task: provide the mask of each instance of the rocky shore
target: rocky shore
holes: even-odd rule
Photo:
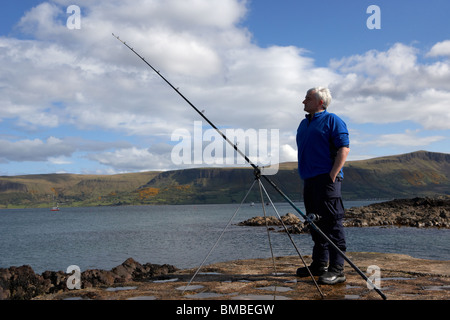
[[[286,256],[273,259],[254,259],[223,262],[205,265],[190,284],[189,283],[197,268],[180,270],[167,266],[156,267],[156,273],[147,273],[141,269],[149,264],[143,265],[129,258],[113,275],[106,271],[102,271],[82,273],[81,278],[83,284],[80,289],[70,290],[64,287],[68,275],[61,274],[61,287],[54,286],[52,290],[38,290],[43,286],[50,287],[49,279],[33,274],[29,267],[20,267],[21,270],[9,271],[15,280],[10,285],[9,289],[3,290],[3,299],[60,300],[275,300],[383,300],[373,289],[368,288],[366,283],[356,271],[346,264],[345,269],[347,282],[333,286],[320,285],[323,298],[319,293],[311,278],[298,278],[295,274],[296,269],[303,265],[298,256]],[[365,252],[350,252],[346,255],[357,265],[359,269],[370,277],[369,266],[378,266],[379,272],[380,288],[389,300],[450,300],[450,261],[441,261],[418,259],[406,255]],[[311,264],[311,256],[304,256],[305,262]],[[120,280],[114,282],[109,275]],[[97,278],[95,287],[91,279]],[[102,272],[106,279],[100,281]],[[6,284],[3,277],[3,288]]]
[[[0,268],[0,300],[30,300],[37,296],[48,294],[52,294],[69,291],[68,280],[75,273],[69,274],[62,271],[46,271],[40,275],[35,273],[30,266],[25,265],[20,267]],[[175,272],[177,268],[171,265],[160,265],[147,263],[142,265],[129,257],[125,262],[111,270],[90,269],[85,271],[80,274],[80,288],[92,288],[104,286],[112,286],[137,281],[144,281],[148,279]]]
[[[346,211],[345,226],[352,227],[381,226],[404,226],[422,228],[450,228],[450,196],[443,197],[429,198],[398,199],[385,202],[372,204],[364,207],[351,208]]]
[[[344,227],[351,227],[388,226],[401,226],[423,228],[450,228],[450,196],[442,196],[431,198],[395,199],[395,200],[377,203],[362,207],[347,208],[344,220]],[[279,227],[282,225],[279,219],[273,216],[269,216],[266,220],[264,217],[254,217],[237,224],[243,226],[266,226],[266,222],[273,230],[284,232],[284,228]],[[292,213],[288,213],[281,217],[283,222],[290,233],[308,233],[308,227],[304,224],[302,220]]]

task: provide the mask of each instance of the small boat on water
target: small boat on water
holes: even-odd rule
[[[59,211],[59,209],[58,200],[57,200],[55,195],[57,194],[55,189],[53,187],[52,190],[55,194],[53,196],[53,202],[56,204],[49,210],[52,211]]]
[[[54,199],[55,204],[51,209],[50,211],[60,211],[59,205],[57,201]]]

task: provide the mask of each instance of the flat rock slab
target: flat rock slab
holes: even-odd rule
[[[153,279],[122,284],[118,290],[114,290],[109,287],[101,288],[90,288],[35,297],[36,300],[90,299],[97,300],[252,300],[318,300],[322,299],[335,300],[381,300],[380,295],[368,287],[364,279],[350,266],[346,265],[345,272],[347,279],[345,283],[334,285],[318,285],[324,296],[323,299],[311,278],[298,278],[295,274],[297,268],[303,266],[299,256],[275,257],[275,267],[272,259],[256,259],[232,261],[212,264],[203,267],[190,284],[188,284],[197,269],[179,270],[166,276]],[[369,266],[378,266],[381,291],[385,294],[388,300],[450,300],[450,261],[440,261],[419,259],[401,254],[359,252],[346,254],[357,267],[369,277],[375,275],[367,271]],[[310,256],[303,256],[307,264],[311,262]]]

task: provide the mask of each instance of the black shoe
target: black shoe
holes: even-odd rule
[[[343,272],[343,266],[330,266],[327,271],[323,275],[319,277],[318,282],[318,283],[323,284],[333,285],[339,283],[345,282],[346,278]]]
[[[308,268],[310,269],[309,270],[313,276],[320,276],[324,274],[327,270],[327,264],[325,263],[315,263],[313,262]],[[305,266],[297,269],[296,275],[299,277],[306,277],[310,276],[310,274]]]

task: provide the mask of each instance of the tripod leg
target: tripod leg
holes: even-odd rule
[[[292,238],[286,226],[282,220],[280,215],[277,210],[262,183],[260,181],[260,186],[264,191],[271,204],[277,215],[277,216],[281,223],[283,227],[291,242],[308,272],[311,278],[322,298],[324,298],[324,295],[321,290],[316,281],[299,250]]]
[[[275,274],[277,273],[276,270],[276,268],[274,256],[273,249],[271,241],[268,223],[266,213],[264,202],[264,199],[262,191],[262,186],[261,188],[262,183],[261,183],[260,179],[258,179],[259,185],[260,194],[261,198],[261,202],[264,215],[265,222],[266,226],[267,233],[270,249],[272,258],[273,266]]]
[[[185,291],[187,289],[194,279],[214,249],[217,245],[227,229],[245,201],[253,187],[256,182],[256,180],[255,180],[248,191],[233,215],[225,227],[217,240],[204,259],[184,289],[182,293],[183,295]]]

